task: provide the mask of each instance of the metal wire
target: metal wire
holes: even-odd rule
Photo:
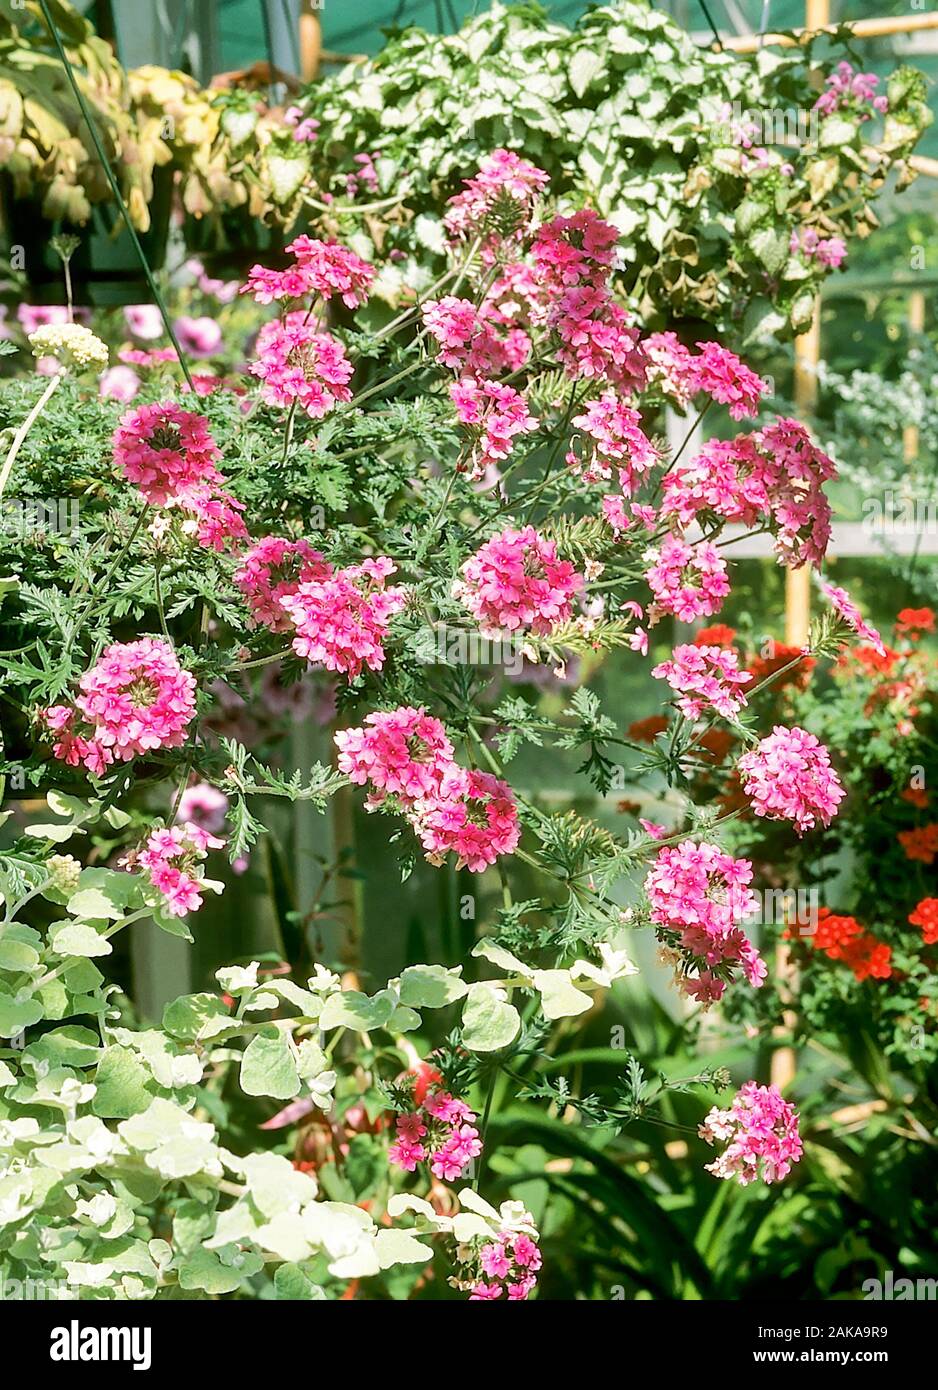
[[[722,51],[723,47],[721,39],[705,0],[700,0],[702,10],[712,32],[718,48]]]
[[[89,107],[78,83],[71,63],[49,9],[48,0],[38,0],[44,20],[63,64],[70,85],[79,106],[115,200],[119,207],[152,295],[159,309],[169,338],[175,350],[182,370],[191,391],[195,394],[195,387],[189,367],[183,354],[164,301],[156,282],[136,230],[133,224]]]

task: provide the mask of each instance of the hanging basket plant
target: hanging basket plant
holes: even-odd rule
[[[210,274],[228,275],[242,273],[260,260],[269,265],[286,265],[285,245],[306,225],[301,215],[311,186],[309,143],[314,137],[315,123],[301,121],[298,108],[269,107],[260,93],[239,90],[222,90],[207,96],[205,128],[209,138],[200,146],[182,176],[183,234],[188,252],[198,257]]]
[[[134,84],[106,43],[95,35],[90,25],[65,3],[56,6],[56,24],[68,58],[65,66],[48,30],[34,31],[30,19],[42,20],[42,9],[31,2],[13,16],[0,11],[0,160],[3,170],[0,188],[4,239],[13,266],[25,272],[32,297],[40,302],[61,302],[64,294],[60,263],[50,244],[56,234],[73,234],[81,240],[72,263],[74,298],[81,304],[120,304],[148,298],[142,264],[109,180],[109,169],[151,269],[161,268],[165,258],[172,202],[174,152],[185,145],[185,132],[177,132],[177,123],[166,107],[157,115],[143,108],[137,98],[147,84]],[[72,86],[72,75],[83,97],[84,112]]]

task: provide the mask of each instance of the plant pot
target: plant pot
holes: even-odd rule
[[[290,262],[284,247],[298,234],[298,227],[287,232],[280,226],[271,226],[251,216],[242,208],[210,214],[200,218],[188,216],[183,223],[183,234],[188,253],[199,260],[209,276],[222,279],[242,278],[254,264],[260,263],[269,268],[282,269]]]
[[[31,301],[40,304],[62,304],[66,302],[64,267],[51,242],[56,234],[73,234],[81,240],[69,263],[74,303],[98,308],[148,302],[152,297],[137,252],[119,209],[110,201],[93,205],[91,216],[86,225],[75,225],[63,220],[50,221],[42,215],[40,198],[15,198],[11,178],[0,175],[0,203],[2,207],[5,239],[9,246],[23,246]],[[168,168],[154,170],[153,198],[150,204],[151,229],[138,234],[143,251],[152,272],[161,269],[165,261],[173,196],[173,172]]]

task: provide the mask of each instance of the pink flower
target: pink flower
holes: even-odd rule
[[[549,176],[542,170],[507,149],[497,149],[482,160],[477,174],[464,182],[464,191],[450,199],[443,223],[451,239],[465,241],[484,236],[483,252],[490,258],[504,240],[516,237],[527,229],[538,196],[549,182]]]
[[[222,792],[208,783],[200,782],[186,788],[180,798],[175,820],[183,824],[192,822],[205,831],[213,834],[223,829],[229,804],[228,797]]]
[[[493,307],[487,304],[480,310],[469,300],[448,296],[442,299],[425,303],[422,311],[426,327],[441,346],[436,359],[447,367],[460,369],[464,377],[481,378],[522,367],[530,354],[530,340],[524,332],[510,331],[504,336],[496,332],[497,315]]]
[[[144,341],[152,341],[162,336],[164,332],[164,324],[161,312],[156,305],[146,304],[125,306],[123,313],[126,325],[131,334],[138,339]]]
[[[480,1253],[480,1263],[485,1274],[491,1278],[504,1279],[510,1268],[510,1261],[502,1245],[491,1243],[483,1246]]]
[[[719,403],[726,404],[733,419],[757,414],[761,397],[767,392],[767,384],[748,368],[734,353],[714,342],[699,342],[700,355],[693,359],[693,393],[703,392]]]
[[[450,394],[461,423],[478,432],[469,476],[474,479],[482,478],[488,468],[509,455],[516,435],[531,432],[537,428],[538,422],[529,412],[524,397],[512,387],[492,381],[477,382],[467,379],[450,386]]]
[[[588,286],[602,291],[606,288],[619,239],[619,229],[601,218],[593,209],[585,208],[568,217],[558,216],[538,227],[531,247],[536,279],[545,291],[553,295],[562,295],[567,289]]]
[[[511,787],[491,774],[476,770],[467,770],[454,766],[443,775],[438,794],[416,804],[412,814],[414,826],[431,863],[441,864],[451,850],[457,857],[457,868],[467,867],[472,872],[482,872],[502,855],[513,853],[520,839],[517,809]]]
[[[383,646],[392,616],[404,608],[405,592],[401,587],[385,588],[385,580],[397,568],[386,556],[334,572],[329,578],[301,583],[294,593],[281,598],[279,602],[291,619],[295,630],[293,649],[311,664],[321,664],[331,671],[342,671],[353,681],[365,666],[371,670],[382,670],[385,655]]]
[[[654,667],[651,673],[653,677],[667,680],[672,689],[681,695],[678,706],[687,719],[697,720],[708,705],[725,718],[733,718],[746,703],[742,687],[753,679],[749,672],[739,670],[739,657],[736,651],[715,646],[684,644],[674,648],[671,659]]]
[[[886,650],[879,632],[864,620],[859,610],[844,589],[821,580],[820,588],[838,615],[866,642],[882,657],[886,657]]]
[[[662,514],[675,516],[686,526],[700,513],[711,513],[749,526],[769,524],[775,536],[777,555],[782,564],[795,568],[807,562],[820,566],[831,535],[831,509],[823,490],[824,483],[836,477],[835,463],[812,442],[803,424],[783,417],[751,435],[740,435],[734,441],[710,440],[693,460],[678,463],[664,479]]]
[[[470,1294],[469,1301],[492,1301],[500,1298],[503,1291],[501,1285],[494,1283],[487,1284],[482,1280],[472,1286]]]
[[[99,378],[99,395],[104,399],[112,399],[126,404],[136,396],[140,388],[140,379],[136,372],[129,366],[119,364],[106,369]]]
[[[195,358],[208,358],[218,353],[223,345],[223,334],[220,325],[213,319],[207,316],[196,317],[182,316],[174,322],[174,330],[183,351]]]
[[[689,403],[697,389],[694,368],[694,356],[672,331],[647,335],[642,344],[648,359],[648,377],[650,384],[659,386],[662,390],[679,408],[684,409]]]
[[[83,763],[91,774],[100,776],[113,761],[126,761],[162,748],[181,747],[195,712],[195,678],[180,667],[173,650],[160,639],[144,638],[128,644],[114,644],[105,649],[95,666],[81,677],[74,708],[56,705],[42,713],[43,722],[58,738],[52,749],[56,757],[74,767]],[[80,715],[81,727],[75,727]]]
[[[646,573],[646,579],[652,591],[658,610],[675,616],[686,623],[698,617],[711,615],[718,611],[730,589],[726,565],[713,543],[702,542],[692,546],[675,537],[668,537],[662,544],[652,567]]]
[[[388,1157],[390,1162],[405,1171],[412,1172],[416,1170],[417,1164],[425,1159],[426,1153],[424,1146],[418,1143],[413,1143],[405,1138],[401,1138],[389,1148]]]
[[[250,626],[262,625],[274,632],[288,631],[292,625],[281,600],[295,595],[301,583],[325,581],[331,575],[331,568],[321,555],[305,539],[291,540],[269,535],[256,542],[243,554],[240,564],[233,577],[251,611]]]
[[[585,583],[571,564],[558,558],[554,543],[541,537],[532,525],[521,530],[507,529],[484,544],[462,567],[462,580],[458,583],[456,593],[477,620],[483,635],[496,638],[506,634],[530,632],[540,635],[548,634],[560,623],[568,621],[572,614],[571,599]]]
[[[616,467],[623,492],[630,497],[636,489],[639,476],[644,474],[659,461],[659,455],[641,428],[641,418],[638,412],[625,405],[613,390],[608,390],[597,400],[590,402],[585,412],[573,418],[573,423],[588,437],[589,445],[581,445],[581,453],[572,450],[567,456],[567,463],[588,482],[608,480]]]
[[[213,484],[222,480],[215,465],[221,455],[203,417],[168,403],[144,405],[123,416],[113,438],[114,461],[129,481],[134,482],[149,503],[160,506],[203,484]]]
[[[630,325],[625,312],[608,291],[587,285],[566,290],[551,308],[549,323],[558,340],[557,357],[571,379],[584,378],[606,381],[622,392],[641,388],[645,384],[646,359],[638,330]]]
[[[760,987],[767,973],[763,962],[742,930],[741,923],[756,910],[756,900],[750,888],[753,870],[748,860],[735,860],[716,845],[688,840],[676,846],[662,846],[644,883],[659,940],[679,955],[682,964],[679,982],[684,992],[696,995],[703,1003],[721,997],[727,981],[739,967],[752,987]]]
[[[338,769],[360,786],[369,781],[379,795],[371,800],[378,805],[386,792],[395,795],[407,804],[438,794],[443,774],[453,766],[453,747],[441,722],[426,713],[423,708],[400,707],[394,711],[373,713],[367,716],[363,727],[347,729],[335,733],[335,743],[339,750]]]
[[[271,321],[264,325],[257,337],[258,360],[251,365],[251,373],[263,380],[262,395],[266,403],[286,407],[296,401],[311,418],[321,418],[331,410],[337,402],[352,400],[348,384],[354,372],[342,346],[332,335],[317,332],[314,326],[307,323],[305,314],[299,310],[288,313],[283,320]]]
[[[374,276],[373,267],[349,249],[336,242],[313,239],[304,234],[295,239],[286,249],[295,257],[298,267],[305,277],[309,289],[327,301],[338,295],[349,309],[359,307],[366,303]]]
[[[740,1088],[729,1109],[712,1108],[698,1131],[709,1144],[726,1143],[728,1147],[705,1169],[720,1178],[737,1181],[742,1187],[758,1179],[770,1184],[785,1178],[802,1154],[797,1112],[782,1097],[776,1086],[761,1086],[752,1080]]]
[[[225,841],[213,835],[196,823],[189,822],[151,833],[142,851],[129,857],[130,866],[137,864],[146,870],[151,883],[163,897],[165,909],[172,915],[182,917],[201,907],[203,881],[198,869],[208,850],[222,848]]]
[[[814,735],[798,727],[775,726],[773,733],[760,741],[757,747],[740,758],[737,767],[746,795],[751,798],[753,812],[759,817],[792,821],[799,836],[819,822],[826,827],[837,813],[839,803],[845,793],[831,764],[828,751]]]

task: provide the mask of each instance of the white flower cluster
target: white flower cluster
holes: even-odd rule
[[[62,324],[58,325],[42,325],[28,336],[35,357],[53,357],[66,367],[72,367],[80,371],[89,370],[101,371],[108,365],[109,354],[106,344],[86,327],[78,324]]]

